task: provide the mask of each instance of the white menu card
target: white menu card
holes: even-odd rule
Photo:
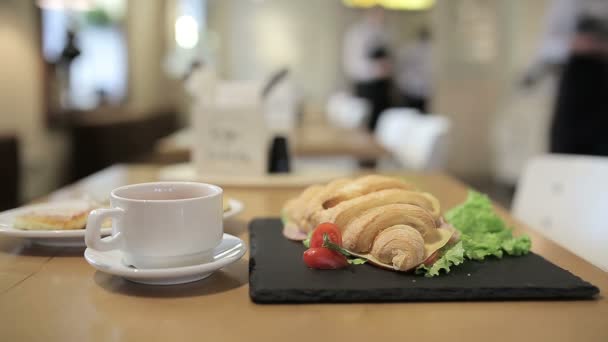
[[[215,81],[210,76],[201,88],[202,93],[193,113],[194,142],[192,156],[196,170],[199,175],[212,175],[241,176],[264,175],[267,170],[267,157],[269,140],[264,118],[261,97],[261,85],[257,82],[233,81]]]

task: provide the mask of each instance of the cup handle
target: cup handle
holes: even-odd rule
[[[96,209],[89,213],[85,234],[85,242],[88,247],[94,250],[103,251],[107,251],[119,248],[119,243],[122,237],[120,232],[117,232],[110,237],[104,240],[101,239],[101,229],[103,221],[108,218],[119,219],[124,214],[124,210],[119,208],[111,208],[107,209]]]

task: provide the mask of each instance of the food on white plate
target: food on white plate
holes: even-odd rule
[[[488,197],[472,190],[464,203],[446,212],[444,217],[438,200],[431,194],[419,191],[412,185],[401,179],[376,175],[352,179],[344,178],[335,180],[326,185],[314,185],[306,189],[297,197],[287,202],[282,211],[283,233],[290,240],[304,240],[305,246],[310,248],[304,253],[304,261],[310,268],[333,269],[345,267],[349,264],[368,263],[385,268],[398,271],[416,270],[416,273],[431,277],[450,272],[453,267],[461,264],[468,259],[481,261],[488,257],[519,256],[529,253],[531,242],[528,236],[513,237],[511,230],[496,213]]]
[[[90,212],[98,207],[87,201],[67,201],[65,202],[50,203],[46,206],[41,206],[27,210],[23,214],[16,216],[13,225],[15,229],[30,230],[71,230],[84,229],[86,226],[87,219]],[[103,227],[111,227],[111,219],[104,221]]]
[[[89,213],[93,210],[102,207],[107,207],[91,201],[85,200],[67,200],[63,202],[54,202],[27,210],[22,214],[16,216],[12,226],[17,229],[28,230],[70,230],[85,229]],[[231,210],[230,200],[224,197],[222,205],[224,214]],[[107,228],[111,227],[111,219],[109,218],[103,221],[102,227]]]

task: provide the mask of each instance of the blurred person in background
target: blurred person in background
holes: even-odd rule
[[[432,57],[432,39],[430,31],[426,28],[419,29],[416,41],[412,44],[405,47],[401,50],[397,61],[396,82],[401,99],[401,104],[407,107],[418,109],[422,114],[427,113],[429,98],[431,97],[433,72]]]
[[[375,7],[366,11],[363,19],[349,28],[345,35],[343,55],[346,75],[354,86],[354,95],[369,101],[371,108],[371,115],[368,127],[370,131],[374,130],[380,114],[390,106],[391,68],[391,55],[389,45],[389,38],[384,26],[385,18],[384,10],[380,7]]]
[[[59,91],[60,105],[65,109],[69,109],[72,104],[70,100],[70,89],[72,85],[71,71],[71,67],[76,59],[81,55],[81,51],[77,41],[77,35],[75,31],[70,28],[66,33],[66,41],[64,46],[58,59],[55,63],[54,68],[55,68],[54,73],[57,79],[57,83],[59,84]]]
[[[523,82],[525,86],[531,86],[546,74],[561,70],[550,133],[550,152],[557,153],[595,155],[608,156],[608,76],[608,0],[554,0],[548,16],[547,33],[541,45],[539,56],[524,78]]]

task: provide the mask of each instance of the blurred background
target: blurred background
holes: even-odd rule
[[[584,124],[566,118],[558,126],[553,118],[566,117],[570,107],[599,100],[606,91],[605,44],[606,1],[526,0],[31,0],[1,0],[0,5],[0,136],[1,178],[5,208],[31,200],[110,165],[125,162],[143,162],[167,165],[188,162],[192,143],[192,123],[211,80],[257,81],[262,92],[265,125],[271,140],[287,137],[291,146],[306,140],[309,147],[297,147],[305,158],[291,161],[292,169],[305,162],[356,168],[442,170],[470,183],[508,205],[515,184],[527,159],[549,151],[568,153],[607,154],[605,140],[568,144],[564,137],[600,136],[594,132],[606,128],[606,116],[595,122],[596,113],[607,114],[603,102],[587,106]],[[328,136],[347,144],[355,137],[369,138],[385,152],[359,154],[347,148],[333,153],[324,150]],[[574,61],[583,65],[572,65],[572,55],[593,55],[592,60]],[[572,87],[596,97],[583,99],[571,94]],[[562,127],[575,127],[578,133],[570,133]],[[282,149],[276,143],[270,152]]]

